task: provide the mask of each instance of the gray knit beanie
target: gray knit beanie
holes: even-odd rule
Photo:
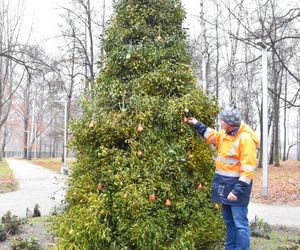
[[[220,119],[221,119],[230,126],[235,127],[239,127],[241,122],[241,119],[240,112],[236,107],[232,106],[228,106],[222,111],[221,111],[219,115]]]

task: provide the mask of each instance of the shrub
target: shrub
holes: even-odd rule
[[[94,84],[93,100],[83,100],[84,116],[72,124],[73,138],[72,144],[76,151],[78,161],[72,169],[67,196],[68,208],[55,222],[59,249],[179,249],[211,249],[224,237],[224,229],[220,209],[214,206],[210,200],[210,188],[214,172],[213,149],[198,138],[198,134],[181,120],[187,115],[194,116],[210,126],[214,123],[218,108],[214,101],[196,86],[196,80],[191,67],[191,56],[188,52],[186,37],[182,24],[185,14],[179,0],[120,0],[115,3],[115,14],[107,31],[104,46],[107,56],[100,73]]]
[[[5,225],[1,223],[0,224],[0,241],[5,241],[6,239],[6,232]]]
[[[1,221],[5,226],[5,229],[8,234],[13,235],[19,232],[19,228],[22,223],[22,219],[15,215],[12,215],[10,211],[7,212],[7,213],[2,216]]]
[[[12,250],[23,250],[21,249],[30,250],[42,250],[42,248],[40,244],[39,244],[37,240],[31,237],[30,237],[26,239],[25,240],[20,237],[19,237],[12,241],[12,242],[11,246]]]
[[[250,232],[251,236],[256,237],[264,238],[266,239],[270,239],[270,235],[272,231],[271,226],[262,219],[259,219],[256,215],[255,218],[250,224]]]

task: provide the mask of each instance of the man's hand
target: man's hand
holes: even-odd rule
[[[194,125],[196,125],[198,121],[198,120],[192,117],[187,117],[187,123]]]
[[[237,198],[234,194],[233,195],[231,191],[228,195],[227,199],[230,200],[234,201],[238,199]]]

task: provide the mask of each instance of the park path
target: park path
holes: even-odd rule
[[[14,214],[21,217],[25,217],[27,208],[32,212],[35,204],[39,204],[40,210],[42,215],[50,214],[54,206],[59,206],[64,199],[66,176],[54,172],[26,161],[20,160],[7,159],[8,164],[13,171],[15,177],[19,184],[19,188],[17,191],[1,194],[0,195],[0,217],[9,210]]]
[[[249,221],[253,221],[256,215],[259,219],[263,219],[265,223],[266,222],[272,225],[277,225],[296,228],[300,229],[300,208],[299,206],[277,205],[270,205],[259,203],[252,203],[252,201],[249,205],[248,210],[248,215]]]

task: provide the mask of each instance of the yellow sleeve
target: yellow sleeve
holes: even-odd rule
[[[224,137],[224,133],[221,131],[217,131],[213,129],[208,127],[205,133],[204,132],[204,137],[210,145],[211,144],[212,144],[218,147],[220,143],[221,139],[222,138]]]
[[[243,136],[241,140],[240,149],[240,161],[241,165],[240,170],[241,174],[239,180],[244,182],[248,184],[253,180],[254,173],[256,166],[256,145],[250,135]]]

